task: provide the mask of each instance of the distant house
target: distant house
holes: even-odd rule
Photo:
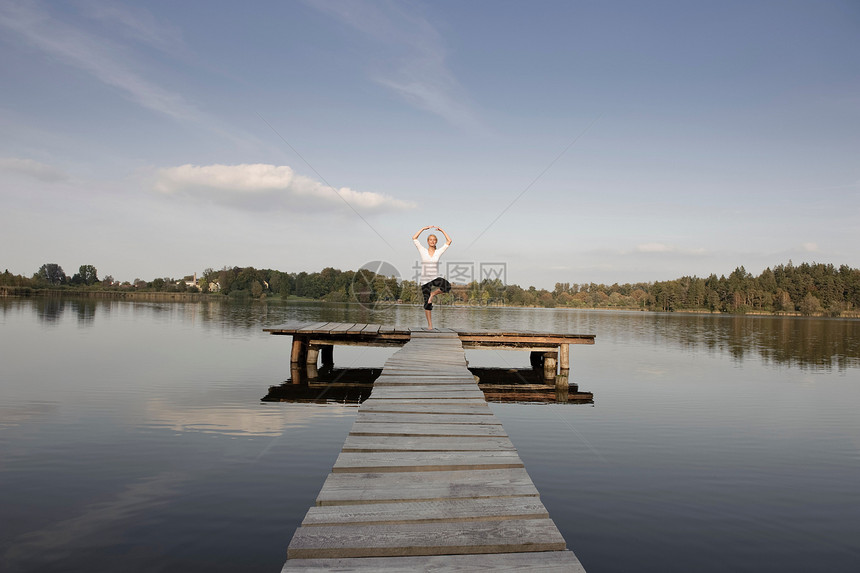
[[[216,281],[212,281],[214,282],[210,282],[208,287],[210,292],[220,292],[221,288],[220,283]]]
[[[177,282],[177,284],[184,284],[189,287],[198,287],[197,275],[195,272],[193,275],[185,276],[182,280]]]

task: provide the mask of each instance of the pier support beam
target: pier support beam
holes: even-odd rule
[[[309,367],[311,365],[315,366],[317,365],[320,352],[320,347],[315,345],[309,345],[307,349],[306,359],[306,363]]]
[[[545,381],[552,381],[556,378],[557,368],[558,352],[545,352],[543,355],[544,377]]]
[[[569,370],[565,369],[561,369],[555,379],[556,397],[557,403],[567,403],[570,389],[569,384]]]
[[[294,335],[293,338],[291,353],[291,364],[304,364],[307,360],[308,341],[307,338]]]
[[[559,349],[559,368],[562,370],[570,370],[570,362],[569,358],[570,350],[570,344],[560,344]]]

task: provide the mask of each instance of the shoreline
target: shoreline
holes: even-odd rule
[[[239,300],[265,302],[269,300],[279,301],[308,302],[316,302],[326,304],[361,304],[349,301],[329,303],[329,301],[290,296],[286,299],[279,296],[258,298],[248,297],[231,297],[213,293],[192,293],[149,291],[144,292],[130,291],[47,289],[34,289],[30,287],[0,286],[0,298],[87,298],[111,300],[131,300],[165,302],[191,302],[234,301]],[[797,317],[860,319],[860,311],[845,311],[835,316],[821,312],[805,315],[799,312],[777,311],[750,311],[743,313],[732,313],[699,309],[681,309],[673,311],[655,311],[641,308],[579,307],[553,306],[555,307],[503,305],[496,304],[486,305],[452,304],[447,306],[453,308],[472,308],[491,309],[495,308],[528,309],[539,309],[543,308],[573,310],[637,312],[679,314],[693,314],[739,316]],[[396,305],[417,306],[410,303],[395,303]]]

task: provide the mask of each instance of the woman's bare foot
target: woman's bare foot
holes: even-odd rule
[[[428,303],[432,303],[433,298],[438,294],[442,293],[441,292],[441,290],[436,290],[432,292],[431,292],[428,299]]]

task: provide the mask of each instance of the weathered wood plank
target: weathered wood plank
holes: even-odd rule
[[[308,333],[313,333],[316,329],[321,328],[331,323],[323,322],[318,322],[316,323],[310,323],[305,325],[301,328],[295,332],[299,334]]]
[[[495,425],[435,423],[409,423],[405,417],[395,423],[384,423],[356,420],[350,431],[350,435],[359,436],[443,436],[458,437],[507,436],[503,427],[499,424]]]
[[[424,435],[420,436],[361,436],[349,434],[341,451],[346,452],[429,452],[440,451],[455,452],[478,451],[515,451],[516,449],[508,437],[433,437]]]
[[[475,573],[479,572],[520,573],[540,572],[545,573],[586,573],[584,569],[572,551],[551,551],[543,552],[472,555],[451,555],[429,556],[367,558],[296,559],[288,560],[283,569],[283,573],[318,573],[334,571],[348,571],[358,573],[401,573],[405,571],[431,571],[435,573]]]
[[[365,328],[369,325],[362,323],[355,323],[346,330],[348,335],[354,335],[363,334]]]
[[[473,498],[538,496],[538,492],[524,468],[504,468],[469,472],[455,471],[387,473],[333,473],[328,475],[316,500],[317,505],[350,505],[355,504]]]
[[[411,386],[433,387],[446,386],[458,386],[467,385],[475,383],[474,376],[469,379],[461,377],[440,378],[427,376],[413,376],[409,377],[403,376],[380,376],[375,381],[373,386],[378,387]]]
[[[566,543],[551,519],[510,519],[512,520],[441,523],[425,523],[386,525],[357,525],[302,527],[298,528],[288,548],[288,558],[363,557],[497,553],[537,551],[558,551],[566,549]]]
[[[377,324],[365,324],[361,331],[361,335],[374,335],[379,333],[382,327],[381,325]]]
[[[445,390],[446,386],[441,386],[431,389],[404,387],[374,388],[370,397],[374,400],[381,400],[403,402],[407,401],[431,403],[438,402],[442,403],[451,400],[463,400],[467,403],[480,403],[485,399],[483,394],[479,389],[473,390]]]
[[[460,400],[483,401],[484,397],[483,392],[476,388],[475,390],[447,390],[440,388],[432,389],[407,387],[403,388],[394,387],[392,388],[374,388],[372,393],[371,398],[378,400],[448,400],[455,399]]]
[[[420,381],[410,384],[384,384],[380,386],[374,385],[375,392],[384,395],[402,394],[408,396],[427,394],[432,395],[461,394],[471,394],[478,396],[475,392],[478,391],[478,384],[473,380],[470,382],[461,381],[455,384],[433,385],[429,385]]]
[[[310,508],[301,524],[304,527],[327,525],[342,525],[359,523],[372,524],[417,523],[437,521],[476,521],[500,519],[521,519],[548,518],[549,514],[538,497],[512,497],[510,498],[472,498],[439,500],[420,502],[410,502],[331,506],[315,506]]]
[[[393,413],[362,411],[360,408],[356,418],[356,423],[361,422],[385,423],[392,424],[415,423],[438,424],[451,424],[467,426],[478,425],[496,425],[501,426],[499,419],[494,416],[478,416],[471,414],[425,414],[413,412],[407,413]]]
[[[265,332],[280,334],[289,334],[301,328],[308,323],[287,323],[279,325],[275,325],[261,329]]]
[[[406,401],[378,400],[369,399],[360,406],[365,412],[396,413],[441,414],[469,414],[477,416],[493,416],[492,412],[486,403],[462,404],[428,404],[417,401],[410,402]]]
[[[343,451],[338,457],[332,470],[333,473],[400,472],[424,472],[458,470],[470,470],[512,468],[520,468],[525,466],[515,451],[477,452],[387,452],[353,453]]]

